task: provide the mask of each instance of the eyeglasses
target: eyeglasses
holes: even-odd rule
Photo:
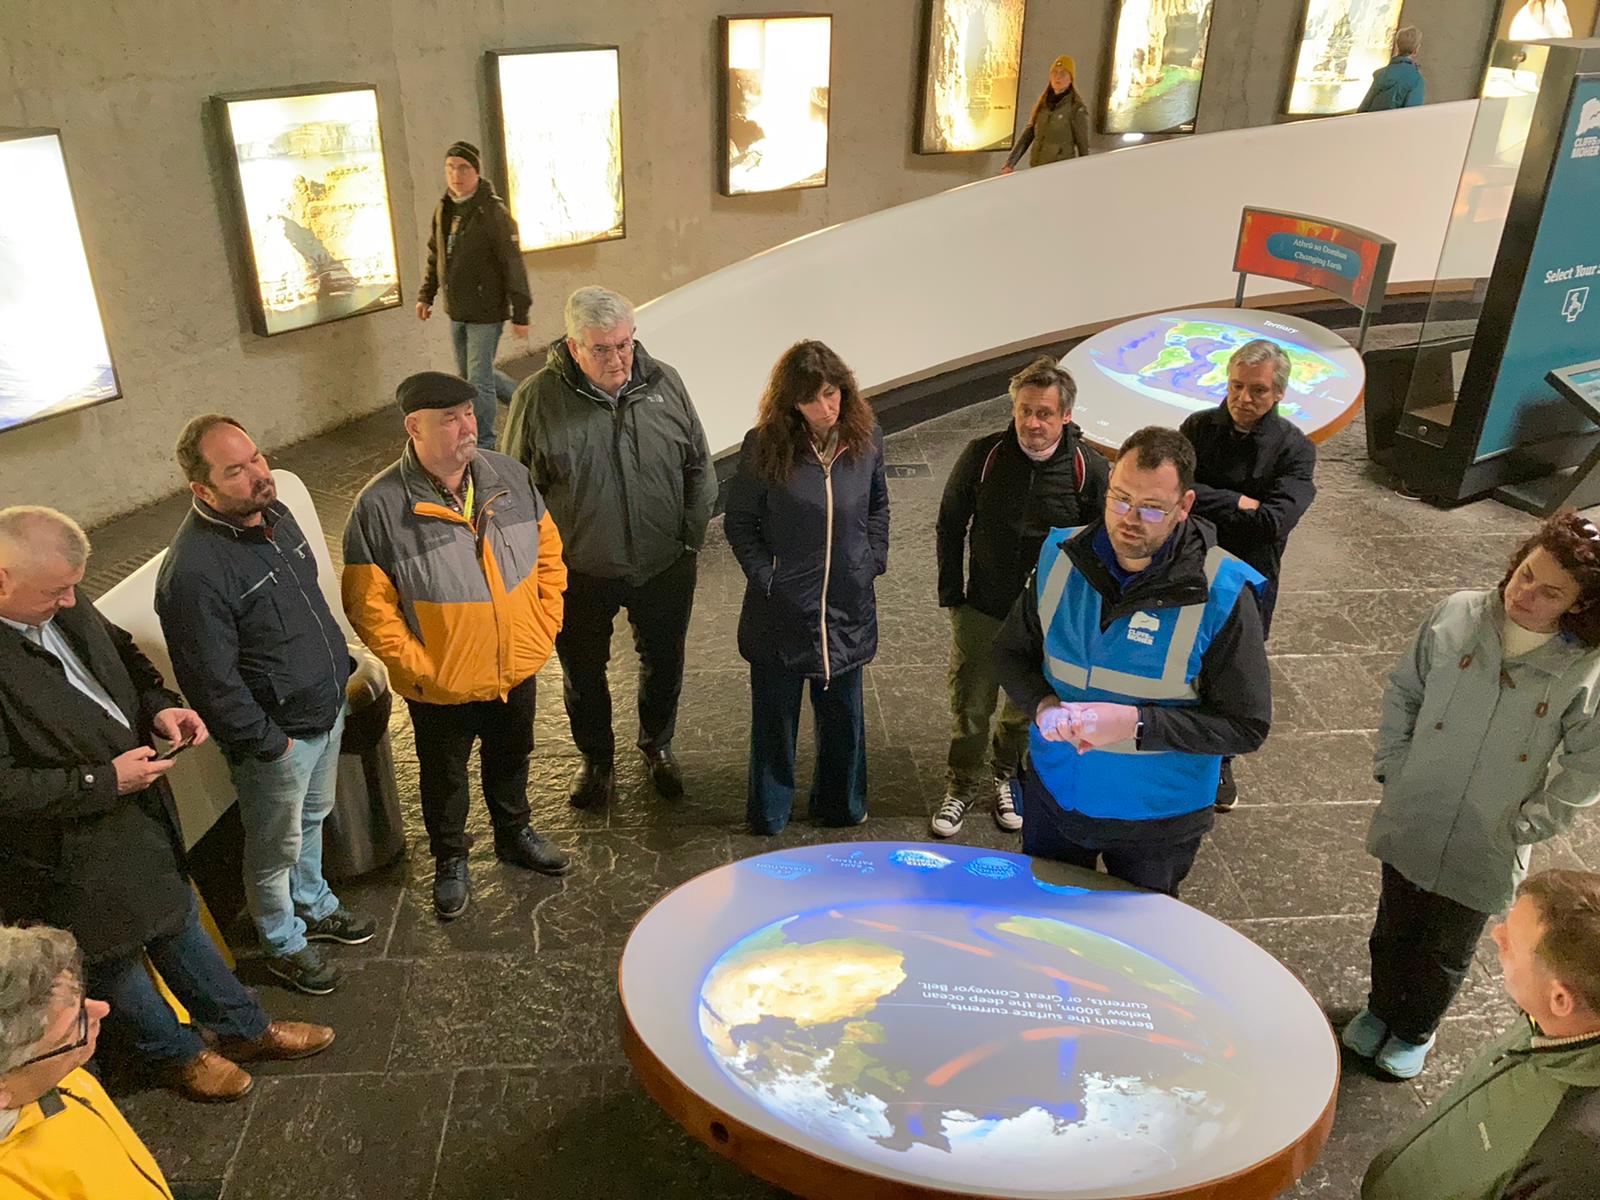
[[[1172,514],[1167,510],[1152,506],[1137,506],[1138,515],[1142,522],[1153,525],[1162,523]],[[1107,502],[1111,511],[1118,516],[1123,516],[1136,506],[1130,501],[1111,495]]]
[[[607,344],[594,345],[588,347],[590,353],[599,360],[607,360],[614,357],[620,359],[632,353],[635,346],[634,340],[630,338],[613,345]]]
[[[17,1065],[11,1070],[20,1070],[29,1066],[78,1050],[87,1045],[89,1038],[89,1019],[87,1011],[87,1000],[86,996],[80,996],[80,1006],[76,1026],[77,1030],[75,1040],[49,1051],[32,1057]]]
[[[1573,514],[1573,521],[1578,533],[1588,541],[1600,541],[1600,528],[1591,521]]]

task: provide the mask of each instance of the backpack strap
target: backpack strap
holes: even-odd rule
[[[990,472],[997,457],[1003,438],[998,440],[988,453],[981,468],[977,481],[977,486],[981,487]]]
[[[1086,463],[1081,445],[1075,447],[1074,460],[1075,491],[1081,493],[1086,479]]]

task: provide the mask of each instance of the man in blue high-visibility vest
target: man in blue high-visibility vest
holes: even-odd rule
[[[1035,717],[1030,733],[1030,762],[1023,779],[1023,852],[1091,868],[1103,857],[1109,875],[1175,896],[1212,822],[1222,756],[1249,753],[1265,741],[1271,718],[1270,682],[1257,596],[1265,577],[1217,546],[1214,526],[1193,516],[1195,457],[1191,444],[1175,430],[1148,426],[1124,442],[1111,476],[1103,519],[1080,529],[1053,529],[1041,549],[1039,563],[994,642],[997,676],[1012,701]]]

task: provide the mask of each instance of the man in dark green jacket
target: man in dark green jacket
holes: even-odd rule
[[[574,740],[583,757],[570,798],[578,808],[603,804],[613,792],[614,733],[606,669],[616,613],[626,607],[641,659],[638,742],[658,792],[669,799],[683,794],[682,774],[670,749],[682,681],[685,642],[696,578],[696,557],[713,510],[717,485],[703,428],[680,376],[634,341],[634,311],[625,297],[592,285],[573,292],[564,309],[567,336],[551,345],[545,367],[518,386],[511,403],[501,448],[526,465],[556,521],[568,570],[564,623],[555,643],[564,674],[564,697]]]
[[[1474,1060],[1460,1081],[1413,1127],[1374,1159],[1362,1184],[1362,1200],[1593,1200],[1600,1177],[1600,874],[1550,869],[1527,878],[1504,922],[1493,929],[1507,992],[1527,1016]]]

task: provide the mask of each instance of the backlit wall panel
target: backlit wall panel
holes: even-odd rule
[[[1306,0],[1300,42],[1285,112],[1292,115],[1327,115],[1354,111],[1366,95],[1375,72],[1391,60],[1394,34],[1399,25],[1402,0]]]
[[[1114,6],[1115,22],[1102,124],[1103,131],[1111,134],[1181,132],[1192,131],[1197,111],[1213,8],[1212,0],[1119,0]]]
[[[921,153],[943,153],[1009,149],[1013,143],[1016,121],[1025,0],[927,0],[923,73],[917,151]]]
[[[823,15],[719,17],[722,53],[721,92],[724,148],[720,157],[722,194],[734,195],[826,186],[827,181],[831,52],[831,16]]]

